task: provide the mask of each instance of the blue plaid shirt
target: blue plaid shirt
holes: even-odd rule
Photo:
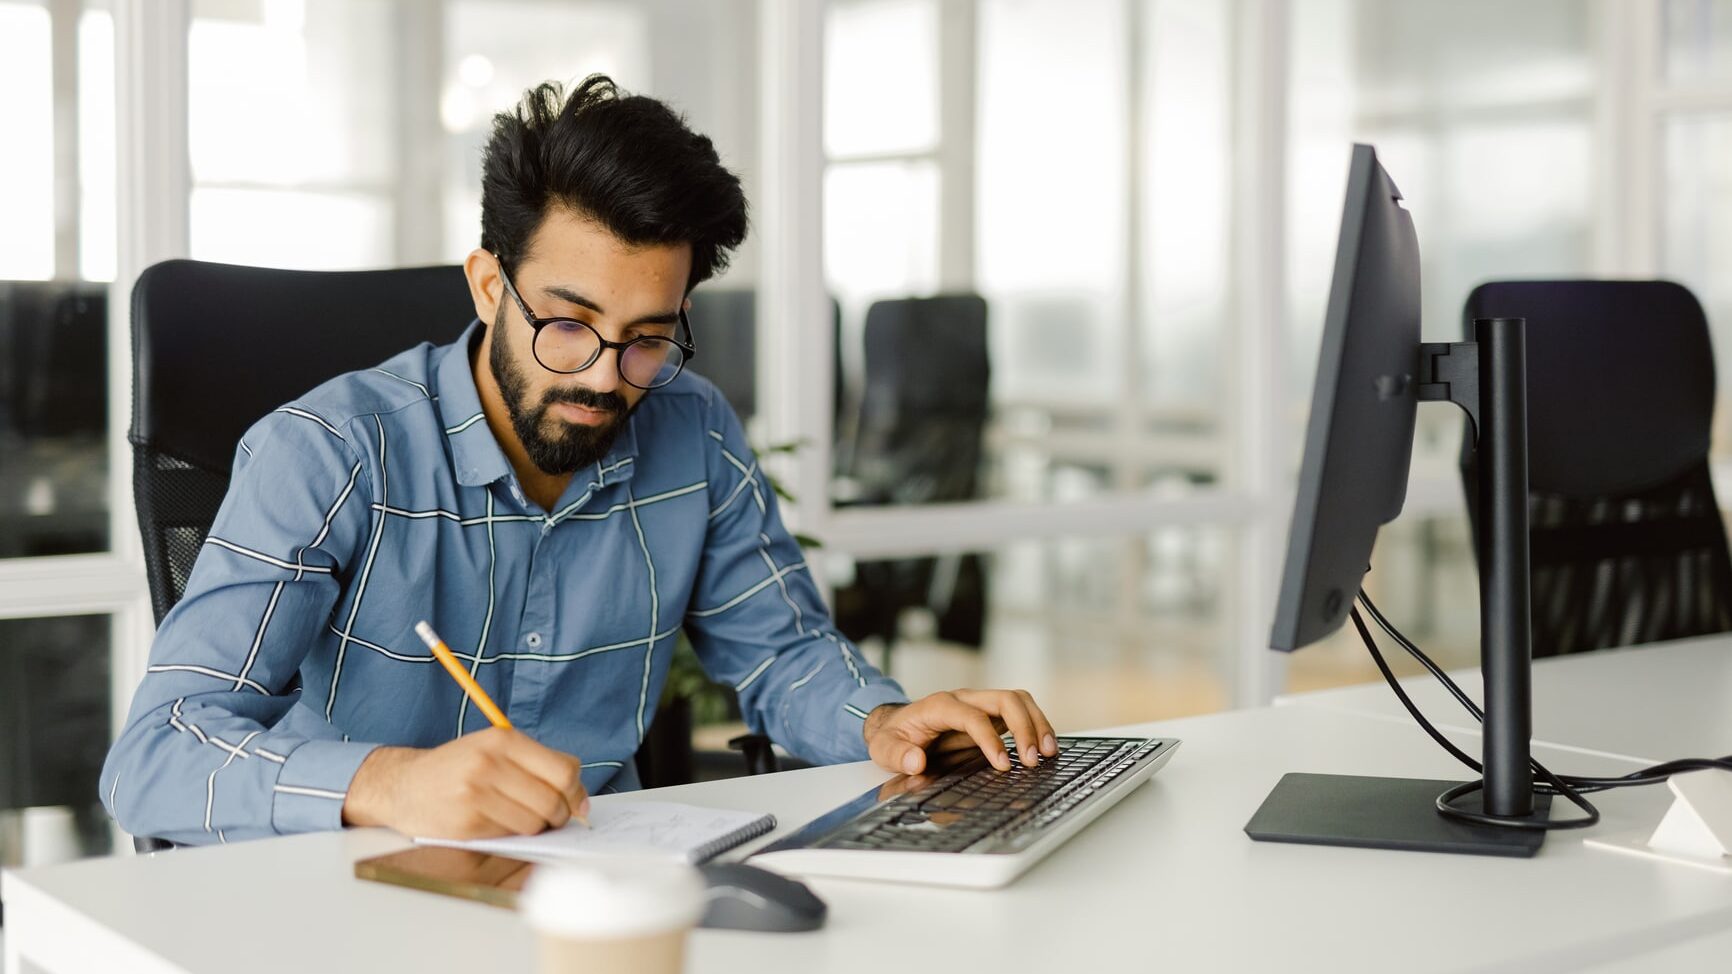
[[[862,720],[875,706],[907,699],[899,686],[875,671],[835,629],[733,412],[710,383],[689,372],[645,396],[604,460],[577,473],[551,513],[528,501],[483,416],[468,356],[480,326],[474,323],[456,344],[412,349],[375,368],[338,377],[258,421],[239,443],[229,490],[180,602],[162,623],[127,721],[101,773],[101,796],[125,830],[192,844],[338,827],[345,792],[362,759],[379,744],[432,747],[488,725],[414,634],[415,623],[428,619],[521,732],[583,760],[583,783],[593,794],[638,787],[632,759],[648,728],[682,626],[711,676],[736,688],[749,726],[807,759],[824,763],[865,759]]]

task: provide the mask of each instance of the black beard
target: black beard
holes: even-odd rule
[[[507,407],[513,430],[532,462],[542,471],[550,475],[565,475],[596,463],[608,454],[634,407],[629,407],[623,396],[615,392],[597,392],[580,386],[549,389],[532,410],[526,403],[528,382],[523,369],[506,348],[502,307],[500,317],[495,321],[489,365]],[[555,403],[569,403],[591,409],[608,411],[613,419],[596,426],[587,426],[548,419],[548,408]]]

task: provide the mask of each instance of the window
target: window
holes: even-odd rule
[[[1492,278],[1582,275],[1591,271],[1593,81],[1591,10],[1569,0],[1508,5],[1489,0],[1387,4],[1354,0],[1299,0],[1293,15],[1289,191],[1289,301],[1294,369],[1291,393],[1307,396],[1333,263],[1350,143],[1371,142],[1401,189],[1418,231],[1424,284],[1423,327],[1427,341],[1459,341],[1461,307],[1472,286]]]
[[[1727,0],[1665,0],[1662,17],[1664,56],[1661,72],[1669,82],[1732,83],[1732,3]]]
[[[1732,405],[1727,377],[1732,375],[1732,287],[1724,271],[1732,257],[1732,227],[1726,218],[1732,207],[1732,73],[1732,3],[1727,0],[1667,0],[1663,16],[1663,53],[1659,68],[1662,83],[1657,97],[1663,100],[1656,121],[1664,158],[1658,173],[1664,190],[1661,202],[1658,266],[1660,272],[1689,286],[1706,310],[1716,349],[1720,410]],[[1732,454],[1732,435],[1725,422],[1718,422],[1713,447],[1717,459]]]
[[[865,436],[877,421],[874,381],[891,382],[895,362],[868,363],[864,319],[877,302],[956,291],[979,293],[986,301],[985,345],[950,375],[959,400],[963,383],[984,382],[978,449],[949,451],[950,467],[977,462],[981,469],[907,472],[973,486],[967,493],[932,491],[925,500],[1073,501],[1153,484],[1183,490],[1222,479],[1227,399],[1223,355],[1228,309],[1231,206],[1230,12],[1220,5],[1189,0],[1129,5],[1102,0],[1060,5],[990,0],[975,5],[966,33],[950,24],[954,6],[863,1],[833,6],[827,24],[825,235],[827,280],[840,305],[843,384],[837,500],[853,504],[875,498]],[[972,225],[957,223],[956,195],[968,193]],[[896,51],[898,72],[866,70]],[[898,354],[933,357],[918,346]]]
[[[9,94],[0,104],[0,129],[16,136],[8,138],[8,151],[0,154],[0,207],[8,216],[0,222],[0,279],[48,279],[54,275],[54,196],[40,189],[54,184],[53,92],[51,26],[48,12],[39,2],[0,2],[0,88]]]
[[[980,73],[977,196],[979,286],[992,302],[993,396],[1001,410],[1050,404],[1102,411],[1123,396],[1125,381],[1117,365],[1125,336],[1126,142],[1127,71],[1121,3],[1090,1],[1059,5],[995,2],[982,5],[979,26]],[[1043,486],[1029,485],[1027,492],[1044,493]]]
[[[10,135],[0,163],[0,297],[0,559],[98,552],[109,548],[107,370],[108,286],[115,264],[113,25],[103,4],[48,7],[38,3],[0,2],[0,85],[8,94],[0,104],[0,128]],[[54,21],[64,9],[74,18],[64,23]]]
[[[260,266],[326,269],[390,265],[394,256],[392,181],[401,160],[396,152],[394,120],[400,109],[391,80],[396,58],[391,41],[393,5],[379,0],[271,0],[250,5],[196,0],[188,40],[188,129],[194,182],[190,206],[191,257]]]
[[[859,422],[864,394],[866,314],[874,302],[932,295],[939,289],[941,235],[969,231],[941,225],[943,194],[961,191],[954,182],[947,185],[938,160],[942,139],[968,138],[968,133],[941,133],[940,10],[936,0],[845,0],[827,7],[825,27],[823,138],[827,162],[823,185],[825,278],[836,304],[837,468],[842,477],[831,493],[849,503],[872,499],[878,492],[862,483],[861,461],[851,439]]]
[[[445,215],[443,258],[458,262],[479,244],[481,155],[497,112],[513,109],[525,90],[544,81],[558,81],[569,91],[587,75],[603,72],[628,89],[648,90],[651,84],[649,20],[641,5],[619,2],[557,3],[533,0],[509,2],[488,0],[454,0],[445,4],[439,106],[441,159],[444,175],[441,191]]]

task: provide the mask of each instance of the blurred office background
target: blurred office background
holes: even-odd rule
[[[458,262],[477,242],[479,157],[493,115],[534,82],[600,73],[676,105],[743,177],[754,206],[754,234],[727,275],[700,288],[692,316],[705,370],[730,395],[759,445],[802,442],[772,459],[844,627],[915,693],[961,684],[1029,687],[1063,729],[1078,729],[1266,703],[1277,693],[1375,678],[1362,649],[1344,637],[1284,661],[1264,649],[1332,262],[1350,141],[1373,141],[1407,198],[1421,236],[1428,341],[1458,337],[1461,301],[1477,281],[1514,276],[1673,276],[1707,304],[1725,374],[1732,331],[1732,0],[546,0],[0,0],[0,811],[0,834],[0,857],[101,851],[107,834],[92,813],[96,766],[145,662],[151,628],[129,478],[127,293],[138,270],[168,256],[325,270]],[[1406,514],[1381,537],[1370,583],[1394,618],[1451,665],[1474,660],[1478,602],[1455,462],[1462,420],[1443,405],[1423,408]],[[1732,461],[1732,439],[1717,425],[1716,460]]]

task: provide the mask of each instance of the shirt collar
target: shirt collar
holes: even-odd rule
[[[511,475],[511,467],[484,416],[470,360],[471,347],[480,342],[482,325],[478,320],[471,323],[456,341],[435,351],[441,358],[435,365],[439,409],[457,481],[464,486],[483,486]],[[608,455],[594,466],[577,471],[573,480],[585,480],[592,487],[600,487],[632,478],[638,449],[634,417],[628,419]]]

